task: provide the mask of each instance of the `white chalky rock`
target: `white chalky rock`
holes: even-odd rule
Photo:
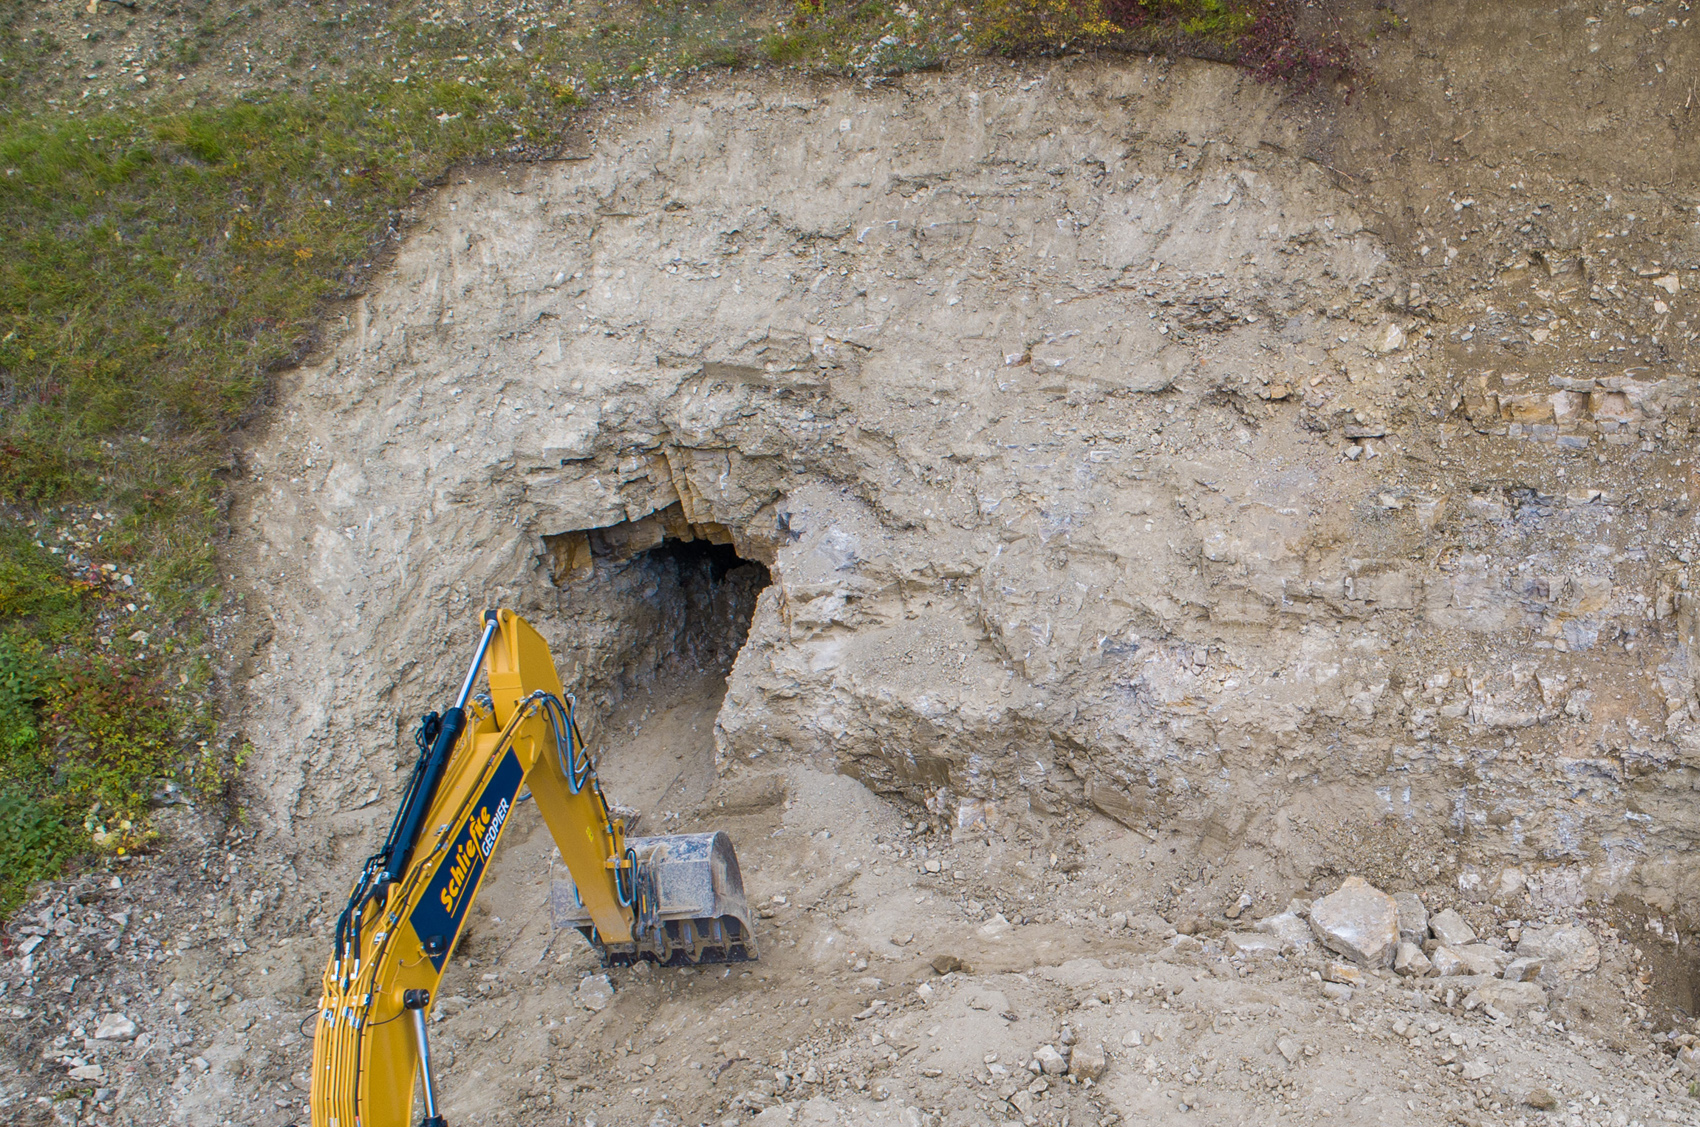
[[[1456,910],[1447,909],[1434,915],[1428,923],[1436,940],[1442,944],[1457,949],[1476,942],[1478,938],[1477,934]]]
[[[1347,878],[1338,891],[1314,902],[1310,910],[1311,928],[1321,942],[1332,950],[1372,966],[1390,966],[1399,938],[1399,919],[1395,899],[1356,876]]]
[[[1225,936],[1225,944],[1230,953],[1250,957],[1279,955],[1282,946],[1278,936],[1252,933],[1230,932]]]
[[[109,1014],[102,1017],[95,1030],[94,1039],[104,1041],[129,1041],[136,1037],[138,1030],[136,1024],[124,1014]]]
[[[1408,943],[1420,946],[1428,937],[1428,913],[1420,898],[1413,892],[1396,893],[1394,897],[1398,913],[1400,938]]]
[[[1484,983],[1469,993],[1464,1000],[1464,1008],[1468,1011],[1481,1007],[1490,1007],[1494,1010],[1510,1016],[1516,1016],[1532,1009],[1545,1009],[1548,1003],[1546,993],[1538,984],[1531,982],[1509,982],[1496,980]]]
[[[1310,928],[1304,919],[1289,911],[1257,921],[1253,930],[1273,937],[1279,942],[1280,950],[1284,952],[1306,950],[1314,942]]]
[[[1394,971],[1404,977],[1425,977],[1433,971],[1433,964],[1416,943],[1402,942],[1398,945],[1394,962]]]
[[[585,976],[581,981],[577,991],[577,1000],[581,1006],[594,1012],[602,1012],[613,1002],[614,989],[611,979],[606,974]]]
[[[1494,976],[1498,976],[1511,961],[1511,955],[1487,944],[1474,943],[1457,948],[1456,953],[1466,966],[1468,974]]]
[[[1436,974],[1442,977],[1449,977],[1468,973],[1468,966],[1458,953],[1445,946],[1437,946],[1429,956]]]
[[[1599,966],[1600,948],[1598,941],[1587,928],[1575,924],[1547,929],[1524,929],[1516,953],[1518,957],[1538,959],[1543,962],[1545,970],[1564,978],[1572,978],[1578,974],[1591,972]]]
[[[1035,1058],[1046,1075],[1061,1075],[1067,1071],[1068,1063],[1058,1050],[1049,1043],[1040,1047],[1035,1054]]]

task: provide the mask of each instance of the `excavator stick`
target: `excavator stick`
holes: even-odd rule
[[[602,954],[605,962],[621,966],[643,958],[666,966],[755,960],[758,953],[738,863],[728,835],[718,832],[630,838],[626,842],[638,858],[640,901],[631,944],[607,943],[599,934],[572,879],[556,880],[551,890],[552,910],[556,928],[577,928]]]
[[[573,880],[553,894],[555,915],[567,915],[612,964],[648,958],[663,963],[756,958],[756,947],[737,862],[725,833],[627,839],[623,821],[613,816],[545,641],[525,621],[506,610],[489,612],[470,668],[452,707],[425,717],[416,736],[420,752],[386,841],[359,872],[337,925],[324,975],[314,1038],[311,1102],[313,1127],[414,1127],[413,1096],[417,1077],[427,1106],[419,1127],[445,1127],[431,1071],[428,1015],[493,856],[523,790],[528,787]],[[473,696],[480,671],[488,675],[489,694]]]

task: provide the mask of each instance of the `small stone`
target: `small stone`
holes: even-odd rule
[[[1356,987],[1362,985],[1365,977],[1362,969],[1356,966],[1338,961],[1331,961],[1323,973],[1324,979],[1328,982]]]
[[[1310,921],[1313,932],[1324,945],[1339,953],[1371,966],[1387,966],[1391,964],[1399,937],[1397,908],[1393,897],[1373,887],[1360,877],[1348,877],[1337,892],[1316,901],[1311,906]]]
[[[1127,1031],[1122,1037],[1121,1042],[1124,1047],[1140,1047],[1143,1043],[1143,1037],[1139,1030],[1136,1029]]]
[[[1047,1075],[1062,1075],[1068,1070],[1068,1062],[1053,1045],[1047,1044],[1042,1046],[1035,1052],[1035,1059],[1038,1063],[1042,1072]]]
[[[1275,1044],[1277,1049],[1289,1064],[1296,1062],[1302,1054],[1302,1048],[1299,1043],[1288,1037],[1280,1037]]]
[[[1341,983],[1327,982],[1322,985],[1322,992],[1325,998],[1332,1002],[1341,1005],[1349,1003],[1353,995],[1352,987]]]
[[[1097,1079],[1102,1076],[1107,1066],[1107,1058],[1102,1045],[1091,1045],[1077,1044],[1070,1052],[1068,1074],[1079,1079]]]
[[[70,1068],[68,1075],[70,1079],[81,1081],[93,1081],[100,1080],[104,1074],[102,1067],[94,1064],[88,1064]]]
[[[941,862],[935,858],[927,860],[924,864],[924,868],[927,873],[936,874],[940,872],[942,868]]]
[[[1461,1075],[1467,1081],[1478,1081],[1491,1075],[1493,1071],[1492,1067],[1483,1061],[1469,1061],[1462,1064]]]
[[[1539,974],[1544,964],[1540,959],[1525,957],[1519,957],[1511,960],[1502,973],[1506,981],[1517,983],[1534,981]]]
[[[942,976],[962,969],[963,964],[959,957],[951,954],[942,954],[934,957],[931,964],[936,973]]]
[[[1442,977],[1448,977],[1467,973],[1466,964],[1460,956],[1449,948],[1444,946],[1436,946],[1429,956],[1436,974]]]
[[[1280,939],[1270,935],[1230,932],[1225,937],[1225,944],[1230,953],[1250,957],[1279,955],[1282,945]]]
[[[1409,942],[1401,942],[1396,952],[1394,966],[1396,973],[1408,977],[1425,977],[1433,971],[1433,964],[1416,944]]]
[[[1542,1111],[1552,1111],[1558,1107],[1558,1100],[1555,1094],[1546,1088],[1537,1088],[1530,1091],[1524,1098],[1524,1103],[1531,1108]]]
[[[1456,949],[1477,941],[1478,935],[1456,910],[1447,909],[1433,916],[1429,922],[1430,929],[1437,940],[1442,944]]]
[[[94,1034],[94,1039],[102,1041],[129,1041],[136,1037],[138,1030],[134,1022],[124,1014],[109,1014],[101,1017]]]
[[[1253,904],[1253,898],[1248,894],[1243,894],[1224,913],[1227,918],[1238,920],[1245,910]]]
[[[605,974],[587,976],[581,980],[576,994],[578,1003],[586,1009],[595,1012],[603,1012],[612,1003],[614,995],[614,986],[609,976]]]
[[[1420,946],[1428,937],[1428,912],[1421,900],[1414,892],[1396,893],[1394,897],[1398,915],[1400,936],[1403,941]]]
[[[1600,947],[1598,941],[1587,928],[1575,924],[1555,928],[1541,929],[1525,928],[1516,951],[1517,956],[1542,959],[1546,970],[1566,979],[1595,970],[1600,962]]]

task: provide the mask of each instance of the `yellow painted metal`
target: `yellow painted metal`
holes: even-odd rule
[[[427,989],[433,1001],[459,935],[458,923],[435,961],[413,923],[428,893],[458,922],[476,895],[522,782],[528,785],[604,943],[631,943],[633,911],[621,903],[619,881],[636,886],[629,869],[621,876],[625,852],[623,823],[611,817],[592,770],[578,794],[572,793],[541,693],[561,698],[563,690],[546,642],[520,617],[504,609],[486,662],[493,712],[475,705],[438,786],[406,872],[388,889],[381,906],[374,901],[361,912],[358,953],[340,963],[334,956],[326,967],[314,1041],[311,1105],[313,1127],[410,1127],[418,1052],[412,1021],[402,1001],[406,990]]]

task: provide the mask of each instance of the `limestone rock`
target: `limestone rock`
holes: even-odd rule
[[[1430,960],[1415,943],[1403,942],[1398,945],[1395,957],[1394,968],[1399,975],[1410,977],[1424,977],[1431,973],[1434,968]]]
[[[1477,942],[1478,935],[1456,910],[1447,909],[1433,916],[1429,922],[1430,929],[1439,943],[1456,949]]]
[[[1324,979],[1329,982],[1338,983],[1350,986],[1361,986],[1365,979],[1364,971],[1360,967],[1338,961],[1331,961],[1323,973]]]
[[[577,1002],[586,1009],[595,1012],[602,1012],[612,1003],[614,995],[614,986],[609,976],[605,974],[587,976],[582,979],[577,990]]]
[[[1061,1075],[1068,1070],[1068,1062],[1056,1047],[1049,1044],[1044,1044],[1035,1052],[1035,1059],[1045,1075]]]
[[[94,1039],[102,1041],[129,1041],[134,1039],[138,1032],[136,1024],[124,1014],[109,1014],[101,1017],[94,1034]]]
[[[1496,976],[1500,974],[1512,959],[1511,955],[1487,944],[1473,943],[1456,948],[1456,953],[1465,965],[1467,974]]]
[[[1502,973],[1507,982],[1521,982],[1534,981],[1545,964],[1539,959],[1524,957],[1513,958]]]
[[[1525,876],[1521,870],[1514,867],[1503,869],[1495,880],[1492,894],[1496,900],[1503,900],[1514,896],[1524,890],[1527,882]]]
[[[1519,1015],[1531,1009],[1544,1009],[1547,1005],[1546,991],[1534,982],[1510,982],[1495,980],[1480,984],[1465,997],[1464,1006],[1467,1011],[1489,1005],[1498,1012],[1513,1016]]]
[[[1524,1103],[1531,1108],[1542,1111],[1552,1111],[1558,1107],[1558,1100],[1555,1094],[1544,1088],[1537,1088],[1531,1090],[1524,1098]]]
[[[1071,1049],[1068,1071],[1070,1075],[1080,1079],[1097,1079],[1102,1076],[1107,1066],[1106,1055],[1102,1045],[1090,1045],[1078,1044]]]
[[[1407,943],[1419,946],[1429,937],[1428,911],[1422,901],[1415,893],[1404,892],[1395,894],[1394,898],[1398,914],[1400,938]]]
[[[1576,924],[1546,929],[1524,929],[1516,953],[1518,957],[1540,959],[1545,965],[1545,970],[1566,979],[1595,970],[1599,966],[1600,948],[1598,941],[1587,928]]]
[[[1460,955],[1444,945],[1435,948],[1429,955],[1435,974],[1445,977],[1468,974],[1467,965]]]
[[[1322,994],[1329,1001],[1342,1005],[1350,1002],[1353,995],[1353,988],[1341,983],[1325,982],[1322,987]]]
[[[1290,910],[1258,921],[1254,926],[1254,931],[1272,936],[1278,940],[1281,952],[1302,951],[1310,947],[1314,942],[1309,924],[1300,916]]]
[[[1333,950],[1371,966],[1391,966],[1399,936],[1397,907],[1393,897],[1373,887],[1360,877],[1348,877],[1337,892],[1316,901],[1311,905],[1310,920],[1312,930],[1323,944]]]
[[[1230,953],[1249,957],[1278,955],[1283,947],[1280,940],[1277,936],[1254,933],[1232,932],[1225,935],[1225,944]]]

